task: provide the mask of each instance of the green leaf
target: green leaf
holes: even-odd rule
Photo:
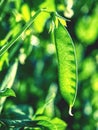
[[[58,21],[58,28],[55,28],[54,33],[55,42],[56,46],[58,61],[59,77],[59,81],[61,94],[66,101],[68,102],[69,106],[69,114],[72,115],[72,108],[74,104],[77,92],[77,66],[76,59],[75,48],[72,40],[71,37],[65,27]]]
[[[0,88],[0,90],[1,90],[5,91],[4,90],[6,90],[5,93],[5,95],[9,93],[9,96],[11,93],[13,97],[13,94],[15,96],[14,92],[11,92],[13,91],[9,89],[13,86],[11,85],[13,85],[16,74],[18,66],[18,61],[16,60],[12,66],[11,64],[11,67],[9,69],[7,74],[6,75]],[[3,105],[6,99],[6,98],[7,97],[3,97],[4,95],[3,94],[3,92],[1,91],[2,92],[2,96],[3,95],[1,98],[0,96],[0,113],[3,107]]]
[[[38,108],[35,114],[36,115],[40,115],[44,113],[44,112],[49,114],[51,117],[52,115],[53,111],[52,113],[53,109],[52,111],[53,108],[54,100],[56,96],[57,90],[57,86],[55,84],[51,84],[51,86],[50,86],[48,94],[46,98],[45,103],[43,106]],[[50,113],[51,113],[52,114],[50,114]]]
[[[56,128],[58,127],[54,124],[51,122],[53,121],[49,120],[51,119],[45,116],[39,116],[34,119],[37,120],[39,122],[37,124],[40,126],[42,126],[46,128],[48,128],[48,130],[60,130]]]
[[[22,5],[21,10],[23,18],[26,22],[30,20],[30,8],[29,7],[26,3]]]
[[[40,116],[38,117],[33,120],[26,119],[18,120],[14,119],[16,120],[8,119],[4,119],[0,118],[0,123],[4,125],[9,128],[11,127],[16,128],[23,128],[27,127],[28,129],[28,127],[35,128],[43,128],[41,129],[45,128],[45,130],[65,130],[66,126],[65,122],[64,122],[61,120],[57,118],[55,118],[52,120],[49,118],[45,116]]]
[[[0,98],[3,97],[14,96],[15,97],[16,96],[15,93],[12,89],[6,88],[4,90],[0,90]]]
[[[0,72],[2,69],[5,62],[8,66],[9,59],[8,58],[9,55],[7,51],[0,59]]]
[[[11,88],[13,84],[16,74],[18,66],[18,61],[16,60],[11,66],[8,71],[6,75],[0,88],[2,90],[6,88]]]
[[[65,130],[65,129],[67,126],[67,124],[62,120],[56,117],[57,118],[52,119],[52,123],[56,125],[58,130]]]
[[[3,125],[3,123],[8,127],[6,128],[13,127],[18,128],[31,127],[37,127],[38,125],[37,126],[38,121],[34,121],[26,119],[20,120],[4,119],[0,118],[0,121]]]
[[[7,112],[5,113],[6,117],[13,119],[23,120],[24,119],[31,119],[33,114],[33,110],[31,106],[25,105],[21,104],[23,105],[13,105],[10,107],[9,107]],[[6,113],[7,113],[7,114],[6,115]]]

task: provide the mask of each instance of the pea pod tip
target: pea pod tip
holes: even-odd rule
[[[69,115],[72,116],[73,116],[72,110],[72,106],[70,104],[69,109]]]

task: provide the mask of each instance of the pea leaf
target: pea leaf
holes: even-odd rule
[[[45,116],[39,116],[34,119],[37,120],[39,122],[37,124],[40,126],[42,126],[49,130],[58,130],[56,125],[53,123],[52,124],[52,120],[49,118]]]
[[[65,130],[66,126],[67,126],[65,122],[57,118],[52,119],[52,120],[49,118],[45,116],[40,116],[34,119],[35,120],[25,119],[21,120],[17,119],[12,120],[14,119],[6,119],[0,118],[0,123],[8,128],[14,127],[12,128],[16,129],[18,128],[19,129],[24,129],[26,127],[27,128],[31,127],[29,128],[41,128],[47,130]]]
[[[22,120],[16,120],[8,119],[4,119],[0,118],[0,123],[1,123],[7,127],[7,128],[14,127],[14,129],[17,128],[32,127],[37,127],[37,122],[39,121],[34,121],[26,119]]]
[[[13,84],[16,74],[18,66],[18,60],[16,60],[10,67],[4,79],[0,88],[2,90],[6,88],[11,88]]]
[[[0,113],[3,107],[3,105],[8,95],[9,96],[15,96],[15,92],[14,94],[13,90],[11,90],[12,85],[13,85],[17,70],[18,66],[18,61],[16,60],[11,66],[8,71],[1,85],[0,90],[3,90],[1,91],[0,92],[0,96],[1,94],[0,99]]]
[[[53,119],[52,118],[52,123],[56,125],[58,130],[65,130],[65,129],[67,126],[66,122],[65,122],[62,120],[56,117]]]
[[[6,97],[11,96],[15,96],[15,92],[13,90],[9,88],[5,88],[4,90],[0,90],[0,97]]]
[[[64,28],[64,27],[59,21],[58,19],[58,26],[59,27],[55,28],[54,33],[55,42],[56,46],[58,61],[59,78],[59,81],[61,94],[65,100],[66,100],[69,105],[69,114],[72,115],[73,115],[71,111],[72,111],[72,108],[74,104],[77,92],[77,66],[76,59],[75,48],[72,40],[71,37],[68,32],[66,28]]]

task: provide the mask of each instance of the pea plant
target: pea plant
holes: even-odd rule
[[[30,20],[30,21],[26,23],[19,33],[10,41],[9,41],[5,44],[4,44],[0,50],[0,60],[2,60],[2,58],[11,47],[15,45],[17,41],[22,35],[32,24],[38,16],[42,13],[48,13],[50,16],[50,27],[49,32],[50,32],[52,36],[52,40],[55,44],[56,51],[58,64],[58,71],[59,89],[62,96],[69,106],[69,115],[73,117],[72,108],[74,105],[77,93],[77,77],[78,79],[77,70],[77,63],[76,56],[75,47],[71,38],[71,37],[66,28],[66,19],[61,16],[56,12],[52,12],[47,10],[48,9],[39,9],[33,16]],[[20,117],[12,119],[14,118],[4,118],[2,114],[3,107],[6,100],[8,96],[13,96],[17,98],[17,96],[12,88],[15,78],[17,74],[15,73],[18,71],[19,57],[17,57],[14,62],[10,67],[0,87],[0,129],[6,129],[13,130],[11,129],[19,130],[24,129],[31,130],[38,129],[38,130],[42,129],[57,130],[65,130],[67,125],[64,121],[57,117],[52,118],[48,117],[43,114],[45,109],[47,108],[48,104],[55,100],[56,95],[55,91],[52,91],[52,93],[48,95],[43,106],[40,108],[34,113],[27,112],[28,110],[29,109],[25,109],[24,111],[19,110],[21,111],[18,114],[14,112],[14,114]]]

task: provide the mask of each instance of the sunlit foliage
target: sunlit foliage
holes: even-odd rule
[[[81,0],[1,0],[0,3],[0,49],[15,38],[18,34],[39,9],[45,8],[50,11],[56,11],[63,17],[67,19],[66,22],[67,28],[75,44],[78,68],[78,85],[77,98],[73,110],[74,116],[70,117],[68,113],[68,104],[62,97],[59,89],[58,76],[58,64],[55,46],[53,43],[51,33],[49,32],[50,28],[51,21],[51,17],[49,13],[40,13],[34,21],[29,28],[26,29],[18,39],[0,58],[0,91],[2,84],[11,85],[12,88],[11,91],[3,89],[2,97],[8,94],[11,96],[17,96],[15,97],[9,97],[5,100],[0,117],[0,124],[1,130],[6,130],[6,126],[3,125],[4,119],[9,119],[5,123],[7,126],[13,122],[14,125],[18,126],[18,130],[26,125],[25,129],[32,129],[31,127],[35,125],[40,125],[41,129],[45,129],[42,126],[50,128],[62,130],[66,129],[69,130],[98,130],[98,0],[89,0],[85,1]],[[8,82],[5,77],[10,77],[11,71],[13,74],[13,81],[9,80]],[[39,122],[28,122],[29,119],[35,120],[39,120]],[[16,64],[16,68],[12,71],[11,68]],[[18,59],[18,66],[16,63]],[[2,102],[0,96],[0,103]],[[9,83],[13,82],[13,84]]]

